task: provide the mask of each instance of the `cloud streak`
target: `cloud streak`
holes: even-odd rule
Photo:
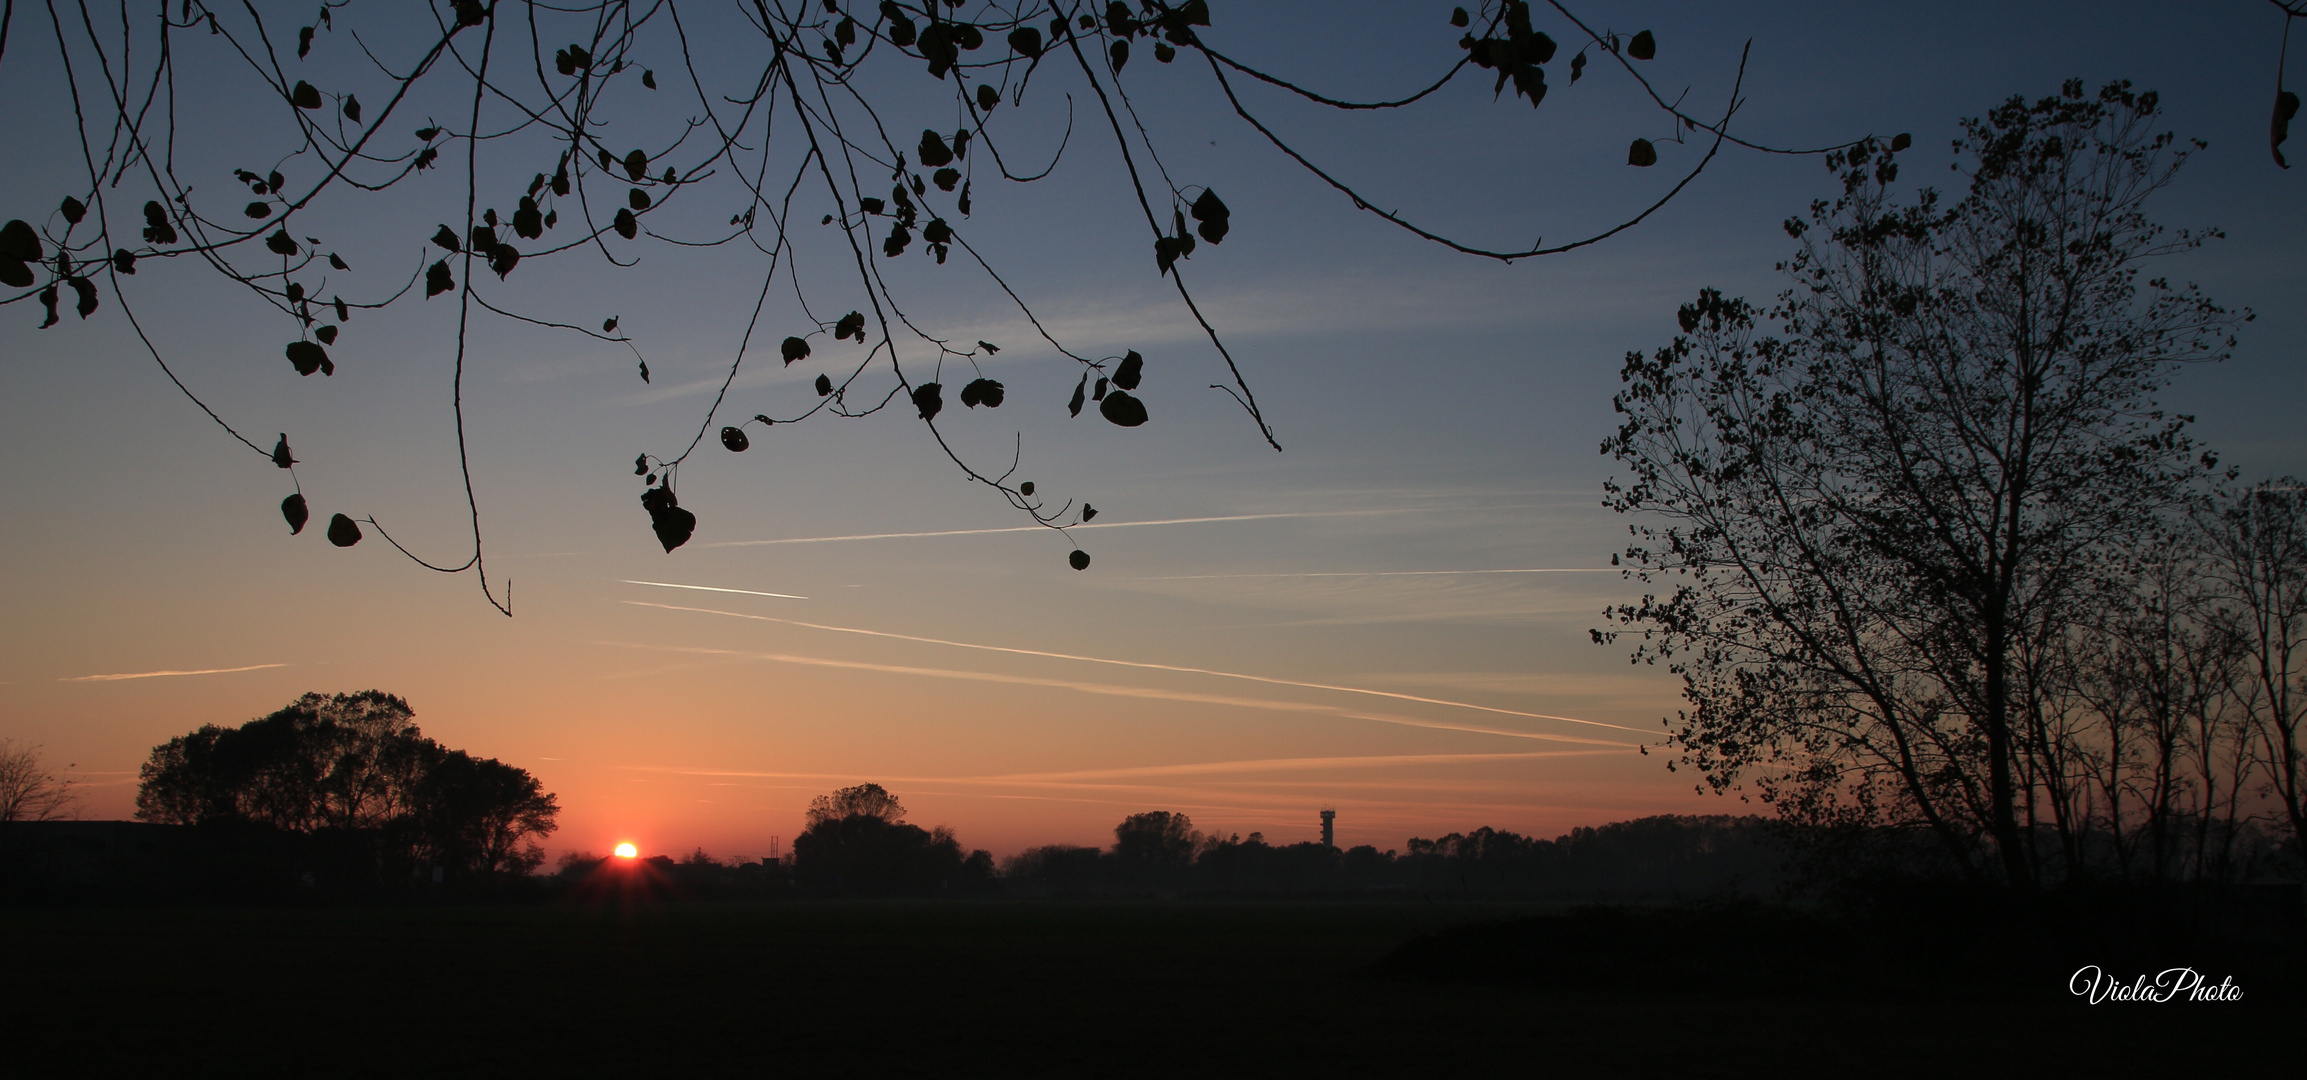
[[[970,643],[855,628],[832,626],[751,614],[636,601],[622,601],[630,605],[707,614],[796,626],[805,628],[991,652],[1233,679],[1263,684],[1344,693],[1470,710],[1500,715],[1561,722],[1648,735],[1649,731],[1605,722],[1489,706],[1411,694],[1199,668]]]
[[[955,669],[947,669],[737,650],[602,641],[595,644],[641,649],[903,675],[1072,690],[1095,695],[1194,703],[1353,719],[1402,726],[1620,749],[1634,748],[1637,744],[1556,734],[1435,721],[1389,714],[1361,712],[1324,704],[1232,696]]]
[[[989,775],[892,778],[896,782],[1042,786],[1064,787],[1080,781],[1298,771],[1387,768],[1417,765],[1454,765],[1592,755],[1607,752],[1598,750],[1562,750],[1550,751],[1443,754],[1371,755],[1239,760],[1052,772]],[[706,778],[771,779],[847,779],[849,774],[830,774],[685,768],[664,766],[618,766],[624,770]]]
[[[698,545],[702,547],[735,547],[896,539],[985,535],[1042,531],[1048,527],[1036,525],[973,529],[868,534],[759,540],[723,541]],[[1415,511],[1405,509],[1375,509],[1367,510],[1287,512],[1082,524],[1066,528],[1094,530],[1281,519],[1359,516],[1407,513]]]
[[[1384,768],[1411,765],[1448,765],[1589,755],[1608,752],[1603,750],[1552,750],[1546,751],[1440,754],[1378,755],[1259,759],[1039,773],[1012,774],[975,778],[956,778],[960,781],[979,780],[990,782],[1065,781],[1133,778],[1363,768]]]
[[[234,673],[289,666],[284,663],[270,663],[227,668],[191,670],[165,670],[135,673],[102,674],[62,678],[57,681],[70,682],[106,682],[163,677],[188,676]]]
[[[1312,704],[1076,681],[999,673],[888,664],[795,655],[688,647],[640,645],[606,642],[631,647],[731,657],[799,665],[1072,690],[1092,694],[1222,705],[1292,712],[1339,713],[1334,707]]]
[[[870,778],[881,783],[906,785],[908,795],[1113,806],[1139,810],[1152,798],[1174,810],[1192,811],[1203,823],[1235,827],[1304,826],[1305,785],[1266,780],[1262,790],[1192,781],[1163,783],[1158,775],[1137,783],[1052,778],[1067,774],[1026,774],[1019,776],[940,776],[701,769],[674,766],[617,766],[623,770],[726,787],[729,780],[766,782],[741,785],[766,790],[811,791],[826,783],[850,783]],[[1603,809],[1621,816],[1641,812],[1642,807],[1527,803],[1516,791],[1470,788],[1462,781],[1344,781],[1333,779],[1319,782],[1319,790],[1342,809],[1458,828],[1467,816],[1507,812],[1582,813]],[[1184,778],[1196,771],[1219,775],[1291,768],[1299,762],[1325,759],[1274,759],[1265,761],[1214,762],[1154,767]],[[1401,757],[1336,758],[1337,768],[1386,767]],[[1576,755],[1576,751],[1553,754],[1497,755],[1508,758]],[[1432,795],[1449,793],[1460,797],[1436,801]]]
[[[1239,573],[1198,575],[1172,575],[1141,578],[1137,580],[1204,580],[1270,578],[1343,578],[1376,577],[1491,575],[1522,574],[1619,573],[1618,568],[1532,568],[1400,571]]]
[[[780,593],[697,585],[621,579],[622,583],[646,586],[770,597],[804,600],[809,597]]]

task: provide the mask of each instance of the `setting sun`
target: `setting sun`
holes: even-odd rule
[[[632,842],[618,843],[614,849],[614,855],[619,858],[630,859],[637,857],[637,847]]]

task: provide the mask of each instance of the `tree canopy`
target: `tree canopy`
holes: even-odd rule
[[[477,873],[528,872],[544,858],[534,841],[557,829],[558,803],[526,769],[447,748],[421,734],[404,699],[372,690],[353,694],[308,693],[281,709],[233,729],[209,724],[154,748],[141,772],[135,810],[140,819],[163,824],[250,824],[299,833],[359,834],[370,837],[385,862],[433,865]]]
[[[1188,815],[1164,810],[1157,810],[1131,815],[1115,826],[1114,857],[1127,868],[1145,874],[1166,873],[1190,864],[1204,840],[1203,835],[1194,829]]]
[[[1934,830],[1963,869],[2020,887],[2100,874],[2233,880],[2251,817],[2248,774],[2296,753],[2255,735],[2230,629],[2245,593],[2207,588],[2216,559],[2186,518],[2232,478],[2156,398],[2182,367],[2224,359],[2248,318],[2150,270],[2154,260],[2216,239],[2216,230],[2166,232],[2144,209],[2185,160],[2190,145],[2155,129],[2159,100],[2119,82],[2090,93],[2073,81],[2053,96],[2011,99],[1964,125],[1957,147],[1968,188],[1952,203],[1927,187],[1902,200],[1892,194],[1904,138],[1830,153],[1845,194],[1786,224],[1800,248],[1783,267],[1792,285],[1768,311],[1709,290],[1679,312],[1683,336],[1653,353],[1626,355],[1620,431],[1603,446],[1632,476],[1609,487],[1611,507],[1639,518],[1624,556],[1630,578],[1666,589],[1619,608],[1598,641],[1639,634],[1632,658],[1679,672],[1689,702],[1672,737],[1717,791],[1750,782],[1785,812],[1812,823],[1917,824]],[[2192,829],[2183,852],[2160,841]]]
[[[895,796],[876,783],[866,783],[815,798],[806,815],[807,827],[793,842],[793,871],[804,884],[823,891],[869,895],[917,895],[942,892],[988,882],[994,869],[990,854],[983,851],[965,853],[950,828],[925,829],[902,821],[904,809]]]
[[[903,821],[905,809],[895,796],[877,783],[867,783],[841,789],[813,799],[805,815],[805,825],[809,827],[854,816],[872,817],[893,824]]]

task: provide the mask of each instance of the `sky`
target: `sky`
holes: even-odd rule
[[[375,537],[340,551],[318,535],[330,513],[372,516],[425,558],[462,563],[471,545],[451,400],[457,334],[453,295],[355,314],[335,348],[336,375],[299,379],[280,358],[296,324],[187,260],[141,266],[127,298],[173,370],[252,441],[287,433],[317,522],[293,538],[275,509],[291,482],[186,401],[136,340],[108,283],[97,315],[41,331],[31,302],[0,310],[0,633],[0,735],[37,746],[81,786],[83,817],[129,817],[139,763],[170,736],[265,715],[307,691],[399,693],[429,736],[536,773],[563,809],[549,849],[762,856],[791,841],[811,797],[868,780],[898,793],[915,823],[951,825],[969,848],[1106,843],[1123,815],[1168,808],[1212,832],[1310,841],[1333,806],[1341,846],[1492,827],[1543,836],[1653,813],[1758,813],[1762,805],[1701,792],[1658,743],[1679,702],[1677,679],[1589,640],[1606,607],[1639,596],[1608,564],[1630,524],[1600,506],[1620,357],[1670,340],[1676,307],[1709,286],[1763,300],[1782,289],[1783,221],[1838,190],[1818,158],[1727,150],[1679,197],[1637,228],[1579,252],[1503,265],[1443,251],[1355,209],[1231,115],[1203,67],[1137,56],[1122,78],[1171,179],[1223,193],[1233,231],[1181,265],[1285,448],[1276,454],[1218,384],[1226,367],[1156,269],[1111,136],[1078,74],[1053,67],[992,123],[1013,170],[1044,163],[1074,124],[1050,179],[1013,185],[976,172],[974,215],[957,226],[1060,341],[1092,357],[1142,351],[1149,424],[1128,430],[1064,410],[1078,374],[961,254],[939,267],[915,250],[882,266],[909,318],[955,341],[1002,345],[977,365],[1009,388],[999,411],[948,405],[939,425],[963,455],[1101,511],[1069,538],[1042,529],[957,470],[907,410],[750,430],[745,454],[705,443],[678,476],[697,534],[670,555],[650,535],[633,456],[679,454],[729,371],[769,266],[758,250],[614,241],[623,269],[586,250],[525,264],[481,295],[536,319],[590,325],[615,315],[652,371],[644,384],[627,347],[485,317],[468,334],[462,402],[492,586],[510,580],[514,618],[489,606],[472,575],[423,571]],[[2247,478],[2307,473],[2303,171],[2276,169],[2266,145],[2282,17],[2263,1],[2186,4],[1594,3],[1572,8],[1597,28],[1656,33],[1655,85],[1717,115],[1751,41],[1734,132],[1779,147],[1912,132],[1905,187],[1940,182],[1957,119],[2076,78],[2159,90],[2171,129],[2209,142],[2150,209],[2158,221],[2226,235],[2157,269],[2257,315],[2226,364],[2185,371],[2163,398]],[[1246,105],[1378,204],[1452,236],[1504,247],[1598,232],[1654,201],[1699,158],[1624,76],[1599,64],[1534,110],[1472,77],[1394,114],[1336,114],[1239,81]],[[1400,96],[1457,59],[1448,3],[1219,4],[1204,37],[1232,57],[1338,96]],[[216,209],[247,199],[232,169],[270,170],[294,144],[244,63],[203,34],[178,40],[179,172]],[[53,27],[28,8],[0,65],[0,215],[38,221],[83,183]],[[462,144],[410,183],[299,218],[354,267],[326,286],[352,300],[382,298],[425,261],[425,237],[464,213]],[[720,420],[806,409],[814,376],[863,352],[819,335],[812,359],[781,369],[774,341],[809,329],[782,265]],[[391,90],[352,40],[402,61],[423,43],[369,5],[352,5],[291,74],[379,107]],[[863,306],[817,187],[795,201],[801,288],[820,317]],[[679,43],[650,27],[635,52],[666,88],[607,108],[612,140],[702,114],[673,78]],[[956,126],[938,85],[909,65],[862,82],[892,132]],[[683,10],[698,69],[735,80],[758,62],[719,5]],[[646,219],[653,232],[704,238],[745,198],[724,176]],[[516,195],[553,149],[515,136],[483,152],[482,188]],[[392,139],[459,106],[420,94],[379,129]],[[127,233],[147,192],[131,180],[106,198]],[[1657,168],[1624,164],[1632,137],[1659,140]],[[1578,31],[1548,14],[1539,25],[1575,49]],[[292,26],[310,4],[262,11]]]

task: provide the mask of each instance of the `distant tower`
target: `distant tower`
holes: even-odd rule
[[[1336,810],[1324,808],[1320,812],[1322,842],[1325,848],[1335,849],[1334,836],[1334,820],[1336,816]]]

